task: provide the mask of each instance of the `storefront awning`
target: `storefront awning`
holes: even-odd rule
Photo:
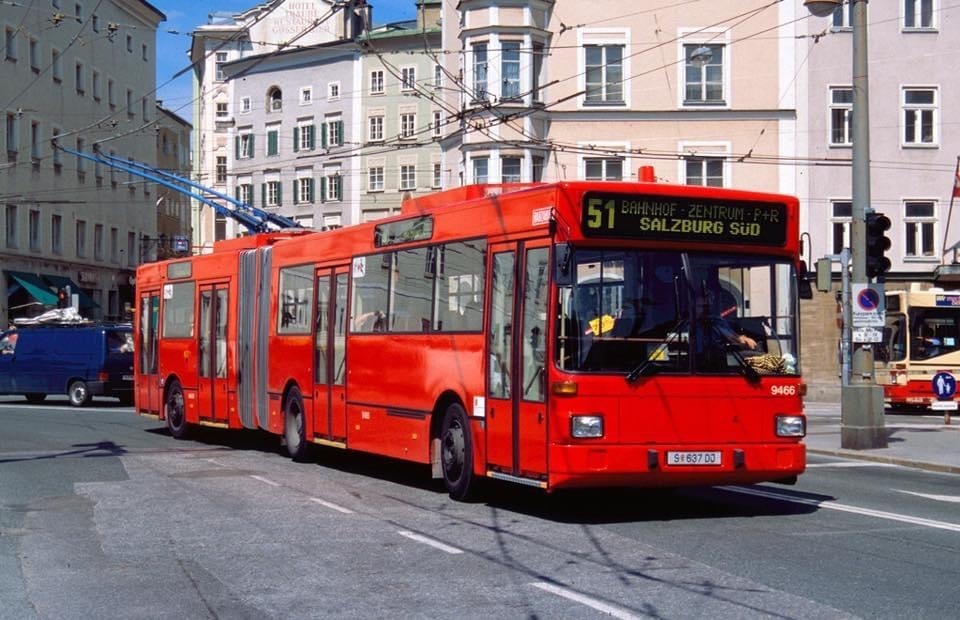
[[[8,276],[38,302],[46,306],[57,306],[57,296],[54,292],[50,290],[49,284],[36,275],[31,273],[12,271],[6,271]],[[16,290],[8,290],[8,295],[15,293]]]
[[[62,288],[70,287],[71,294],[77,294],[79,302],[79,309],[83,310],[91,308],[98,307],[98,304],[83,291],[78,284],[68,277],[55,275],[48,275],[44,274],[43,277],[54,289],[58,290]]]

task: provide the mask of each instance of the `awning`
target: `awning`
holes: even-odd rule
[[[37,301],[46,306],[56,306],[58,300],[56,294],[50,290],[49,284],[45,282],[38,276],[34,274],[24,272],[6,271],[7,275],[9,276],[32,297]],[[7,294],[11,294],[17,291],[11,291]]]
[[[62,288],[70,287],[71,294],[78,294],[79,308],[81,310],[97,307],[99,305],[83,291],[78,284],[70,278],[65,276],[51,275],[44,274],[43,277],[54,289],[58,290]],[[56,300],[56,295],[53,296]]]

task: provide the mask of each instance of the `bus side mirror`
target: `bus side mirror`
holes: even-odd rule
[[[561,286],[573,284],[573,279],[570,267],[571,249],[568,243],[555,243],[554,250],[554,259],[555,263],[554,278],[556,284]]]

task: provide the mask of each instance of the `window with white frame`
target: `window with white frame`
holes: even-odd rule
[[[487,43],[476,43],[472,45],[473,59],[472,65],[473,73],[473,96],[474,100],[481,100],[486,98],[488,89],[487,84]]]
[[[75,239],[75,243],[76,257],[81,258],[86,257],[87,252],[86,249],[86,221],[82,220],[76,220]]]
[[[29,239],[29,249],[32,251],[37,251],[41,250],[40,211],[38,210],[30,210],[29,213],[28,227]]]
[[[228,102],[216,102],[216,112],[215,112],[217,120],[223,120],[229,117]]]
[[[54,254],[61,255],[63,251],[62,238],[62,216],[55,214],[51,216],[51,250]]]
[[[216,156],[215,165],[215,183],[220,184],[226,183],[227,179],[227,156]]]
[[[833,254],[840,254],[844,248],[850,247],[850,230],[852,218],[852,202],[848,200],[836,200],[831,202],[831,216],[830,220],[831,232],[831,246],[833,250]]]
[[[501,157],[501,183],[521,182],[522,158],[520,157]]]
[[[265,193],[266,205],[272,207],[281,206],[281,183],[277,180],[271,180],[266,182]]]
[[[852,23],[851,18],[852,2],[841,2],[834,10],[832,17],[832,27],[835,29],[850,29]]]
[[[720,157],[698,156],[689,155],[684,157],[684,182],[689,185],[697,185],[715,187],[724,187],[724,159]]]
[[[326,146],[330,147],[337,146],[342,146],[344,143],[343,129],[344,125],[341,118],[338,114],[337,116],[331,116],[325,120],[326,128]]]
[[[936,222],[936,202],[927,200],[909,200],[904,202],[904,256],[908,258],[936,258],[935,228]]]
[[[383,141],[384,125],[383,126],[384,117],[381,115],[374,115],[369,117],[368,122],[368,141],[375,142]]]
[[[434,110],[432,114],[433,121],[432,124],[432,133],[433,137],[442,137],[442,112],[438,110]]]
[[[384,94],[384,70],[375,70],[370,72],[370,94]]]
[[[585,102],[592,104],[620,104],[624,103],[623,76],[624,45],[584,45],[585,85],[586,89]]]
[[[431,188],[440,188],[442,184],[442,164],[439,162],[434,162],[432,166],[432,179]]]
[[[516,41],[506,41],[501,44],[501,91],[500,96],[502,100],[520,99],[520,42]]]
[[[415,113],[400,113],[400,126],[401,130],[400,135],[400,139],[411,139],[415,137],[416,115]]]
[[[401,90],[408,91],[416,88],[416,68],[412,66],[401,68]]]
[[[300,105],[309,105],[312,101],[312,87],[301,87],[299,94],[299,101]]]
[[[277,87],[273,87],[268,90],[267,99],[267,108],[268,112],[277,112],[282,111],[282,90]]]
[[[400,190],[412,190],[416,189],[416,169],[415,165],[405,164],[400,166]]]
[[[384,191],[384,166],[372,166],[368,168],[368,191]]]
[[[853,141],[852,133],[853,91],[851,87],[830,87],[830,144],[836,146],[851,146]]]
[[[724,103],[724,56],[725,46],[720,44],[687,44],[683,46],[685,62],[684,69],[684,105],[715,105]]]
[[[251,102],[251,98],[247,96],[240,99],[240,113],[250,113],[252,108]]]
[[[104,257],[104,229],[103,225],[98,223],[94,227],[94,260],[102,261]]]
[[[342,177],[339,167],[335,168],[328,168],[324,170],[324,193],[323,200],[327,202],[334,202],[342,200]]]
[[[223,66],[227,61],[228,56],[227,52],[215,52],[215,81],[222,81],[226,80]]]
[[[489,176],[489,157],[474,157],[472,160],[472,167],[473,183],[487,183]]]
[[[314,181],[308,170],[300,173],[294,184],[294,204],[314,203]]]
[[[587,180],[622,180],[623,176],[623,158],[614,158],[606,157],[604,158],[586,158],[583,160],[584,166],[584,178]]]
[[[315,147],[315,126],[310,122],[306,122],[294,127],[294,147],[296,152],[313,150]]]
[[[236,198],[243,203],[247,205],[252,205],[253,195],[253,185],[250,181],[238,184],[236,188]]]
[[[434,67],[434,75],[433,86],[439,89],[442,85],[442,78],[443,72],[442,65],[436,64]]]
[[[931,29],[935,28],[934,17],[936,13],[934,5],[934,0],[903,0],[903,12],[904,20],[903,25],[904,29],[916,30],[921,29]]]
[[[16,35],[17,29],[8,26],[4,28],[5,39],[4,44],[6,60],[15,61],[17,60],[17,54]]]
[[[340,81],[328,82],[327,97],[330,100],[335,100],[340,98]]]
[[[243,133],[237,136],[237,146],[236,159],[248,159],[253,157],[254,147],[254,134],[247,132],[249,133]]]
[[[938,110],[937,89],[933,88],[924,88],[906,87],[902,89],[903,123],[903,146],[932,145],[936,143],[938,139],[937,114]]]

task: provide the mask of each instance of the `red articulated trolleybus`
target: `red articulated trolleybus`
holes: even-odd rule
[[[496,478],[549,490],[567,487],[704,485],[769,481],[792,483],[805,467],[803,391],[798,355],[799,239],[797,199],[783,195],[644,182],[565,182],[545,184],[462,187],[406,201],[399,216],[328,232],[276,231],[216,243],[212,254],[143,265],[137,271],[136,411],[165,421],[174,437],[183,437],[193,425],[264,430],[282,436],[292,458],[304,459],[313,443],[429,464],[455,499],[465,498],[480,478]]]

